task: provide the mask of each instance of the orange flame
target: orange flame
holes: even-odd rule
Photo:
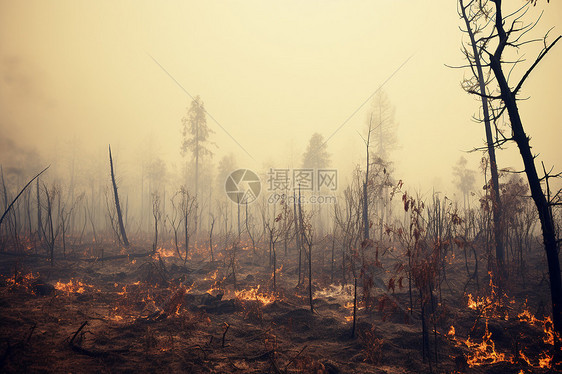
[[[65,292],[68,294],[73,293],[77,293],[82,294],[88,289],[91,291],[101,291],[90,285],[83,283],[82,281],[70,279],[69,283],[63,283],[59,281],[54,285],[55,289]]]
[[[235,291],[235,295],[237,299],[244,300],[255,300],[260,301],[263,305],[267,305],[271,303],[276,300],[275,296],[270,294],[266,294],[258,291],[260,287],[259,284],[256,288],[252,288],[248,290]]]
[[[474,342],[468,337],[464,344],[471,350],[467,358],[467,363],[471,368],[477,366],[484,364],[491,364],[499,362],[506,361],[506,357],[505,354],[497,352],[495,347],[495,343],[491,339],[491,333],[488,328],[488,322],[486,319],[485,330],[482,342],[478,344]]]
[[[551,368],[552,366],[553,355],[549,355],[543,352],[539,355],[542,357],[539,357],[539,367],[542,368]]]
[[[450,329],[447,334],[448,336],[453,337],[455,336],[455,330],[454,326],[451,326]]]
[[[173,257],[176,255],[176,251],[175,253],[174,250],[168,248],[160,247],[155,251],[163,258],[166,258]]]
[[[469,350],[467,362],[470,367],[480,366],[486,364],[491,364],[504,361],[514,363],[516,362],[515,357],[509,357],[505,354],[497,351],[494,342],[491,338],[491,333],[488,327],[488,318],[486,318],[485,330],[481,343],[474,342],[469,336],[465,341],[458,340],[455,336],[455,329],[453,325],[447,334],[455,341],[457,345],[465,345]],[[558,337],[556,333],[553,329],[553,325],[551,317],[547,317],[543,320],[537,318],[528,310],[526,309],[517,315],[519,321],[541,326],[545,335],[541,339],[547,344],[553,346],[555,341]],[[517,354],[518,358],[526,362],[529,367],[536,368],[552,368],[553,355],[546,352],[540,352],[538,359],[538,366],[532,363],[531,359],[527,357],[523,350],[519,350]],[[478,299],[475,301],[469,294],[469,306],[477,307],[483,299]]]

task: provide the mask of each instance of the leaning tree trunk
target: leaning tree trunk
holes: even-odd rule
[[[119,228],[122,237],[123,243],[128,248],[129,244],[126,234],[125,228],[123,222],[120,204],[118,194],[113,164],[111,151],[111,147],[109,145],[109,154],[111,174],[113,189],[116,208],[118,218]]]
[[[0,226],[8,213],[18,199],[22,194],[29,186],[36,179],[51,166],[49,165],[44,169],[36,175],[22,188],[18,194],[7,207],[4,212],[2,216],[0,218]],[[7,204],[8,202],[7,197],[5,197],[5,203]]]
[[[513,138],[517,145],[523,160],[528,181],[533,199],[538,211],[543,237],[543,241],[547,257],[549,272],[553,313],[553,320],[556,331],[562,334],[562,283],[554,223],[549,204],[542,189],[540,181],[535,165],[528,138],[523,128],[517,105],[513,94],[509,88],[498,61],[492,61],[492,67],[500,84],[502,94],[502,98],[507,108],[510,119],[513,132]]]
[[[537,208],[541,225],[544,246],[547,258],[549,272],[554,329],[558,334],[562,334],[562,282],[554,222],[550,208],[550,204],[547,200],[541,185],[541,180],[538,175],[529,143],[529,139],[524,130],[516,101],[516,90],[512,91],[503,72],[501,59],[503,48],[507,45],[508,37],[503,27],[503,19],[501,11],[501,0],[493,0],[496,6],[496,14],[495,25],[498,32],[499,44],[494,54],[490,56],[490,66],[493,71],[499,85],[501,96],[509,116],[514,140],[518,147],[524,163],[525,171],[529,184],[532,197]],[[559,36],[555,42],[550,45],[550,49],[560,38]]]
[[[474,63],[476,67],[483,112],[486,137],[488,156],[489,155],[492,184],[491,194],[492,202],[492,208],[494,227],[494,235],[496,251],[496,262],[500,283],[506,274],[504,245],[501,227],[501,214],[502,210],[500,193],[499,188],[499,181],[495,151],[494,140],[492,134],[490,120],[488,99],[486,97],[486,85],[480,57],[481,55],[478,49],[476,40],[467,15],[463,0],[460,0],[460,7],[467,29],[474,56]]]

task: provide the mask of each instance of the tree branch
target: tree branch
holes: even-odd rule
[[[519,91],[523,84],[530,74],[538,64],[550,50],[562,37],[562,35],[560,35],[548,46],[546,46],[546,42],[545,43],[545,47],[540,53],[536,60],[523,76],[513,92],[514,95],[516,95],[518,91]],[[546,37],[548,36],[548,32],[544,39],[546,41]]]

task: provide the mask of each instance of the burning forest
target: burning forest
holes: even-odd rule
[[[40,204],[40,211],[23,201],[11,214],[4,229],[1,269],[2,365],[5,372],[87,372],[101,370],[112,372],[170,370],[180,372],[476,372],[546,372],[553,369],[559,336],[548,308],[548,286],[545,276],[543,251],[528,232],[526,245],[508,247],[509,282],[496,279],[491,239],[477,235],[492,222],[486,199],[465,217],[455,205],[436,196],[427,203],[409,196],[400,183],[388,194],[398,201],[400,219],[371,225],[369,232],[373,237],[361,240],[361,186],[349,186],[343,208],[334,207],[335,226],[322,236],[314,230],[314,210],[282,200],[263,216],[262,228],[256,211],[238,204],[239,221],[227,225],[228,230],[191,232],[188,246],[180,238],[184,233],[162,223],[162,230],[152,238],[129,234],[129,245],[124,244],[116,218],[113,232],[82,230],[88,221],[64,227],[63,210],[48,211],[59,202]],[[523,216],[531,210],[514,213],[514,221],[535,225],[536,218]],[[34,221],[26,221],[25,216],[42,217],[43,223],[38,231]],[[39,199],[52,199],[47,188],[39,191]]]
[[[0,5],[0,31],[15,30],[18,17],[29,27],[21,44],[42,58],[30,59],[13,44],[0,42],[0,112],[0,372],[7,373],[162,373],[562,373],[562,282],[559,256],[562,221],[560,179],[553,166],[560,154],[548,97],[522,104],[521,90],[540,91],[530,83],[538,74],[538,85],[560,76],[548,63],[555,58],[561,36],[541,25],[559,21],[559,5],[537,0],[505,5],[500,1],[457,0],[451,15],[433,3],[402,13],[386,3],[313,5],[303,2],[276,7],[265,1],[234,7],[185,2],[174,7],[145,4],[125,15],[88,6],[80,23],[66,5],[54,5],[53,20],[43,20],[17,6]],[[381,57],[381,52],[428,43],[402,38],[401,26],[419,35],[427,23],[417,14],[433,15],[439,40],[430,56],[426,51]],[[374,25],[367,15],[375,6],[382,11],[376,18],[393,41],[363,38]],[[343,93],[332,102],[325,98],[327,76]],[[454,124],[471,118],[476,122],[458,134]],[[168,38],[189,51],[172,54]],[[444,55],[445,46],[460,46],[462,54]],[[62,65],[57,43],[71,51]],[[392,16],[407,19],[407,25],[388,25]],[[277,89],[263,90],[266,76]],[[53,49],[42,50],[43,39],[52,41]],[[159,13],[169,16],[169,24],[156,19]],[[295,31],[286,25],[295,16]],[[347,87],[348,80],[366,83]],[[550,75],[539,75],[543,64]],[[442,67],[452,59],[459,64]]]

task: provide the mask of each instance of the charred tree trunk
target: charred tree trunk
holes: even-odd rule
[[[272,243],[273,251],[273,290],[274,292],[278,291],[276,289],[276,257],[275,242]]]
[[[334,261],[335,243],[335,228],[332,237],[331,256],[331,271],[330,282],[333,283],[334,279]]]
[[[3,214],[0,219],[0,228],[4,219],[10,210],[18,199],[31,183],[50,167],[51,166],[48,166],[39,173],[28,182],[21,190],[5,210]],[[7,204],[7,196],[4,198],[6,199],[5,203]]]
[[[293,198],[293,204],[295,220],[296,237],[296,241],[298,253],[298,282],[297,287],[301,284],[302,262],[302,249],[303,245],[302,240],[302,213],[300,203],[300,187],[299,189],[298,212],[297,209],[296,192],[293,193],[294,200]]]
[[[311,312],[314,312],[313,299],[312,278],[312,238],[311,236],[310,241],[308,247],[308,255],[309,275],[309,296],[310,308]]]
[[[363,234],[364,240],[368,240],[369,238],[369,229],[368,208],[368,197],[367,188],[368,172],[368,168],[367,166],[366,179],[363,185],[363,202],[362,215],[364,232]],[[367,164],[368,166],[368,161]]]
[[[525,167],[525,171],[529,184],[532,197],[537,209],[541,225],[544,246],[548,263],[554,328],[558,334],[562,334],[562,282],[554,222],[550,207],[550,203],[547,199],[541,185],[541,180],[538,175],[529,143],[529,138],[524,130],[516,100],[516,94],[525,79],[536,65],[561,37],[557,37],[555,41],[543,50],[536,61],[527,72],[514,90],[511,89],[503,72],[501,59],[503,50],[508,43],[508,35],[505,31],[503,25],[504,20],[502,15],[501,0],[492,0],[496,7],[495,27],[498,33],[499,43],[494,54],[490,54],[490,65],[499,85],[502,99],[509,115],[514,140],[518,147]],[[557,341],[558,352],[560,348],[560,342]]]
[[[354,278],[354,296],[353,315],[353,322],[351,336],[352,339],[355,338],[356,326],[356,322],[357,302],[357,278]]]
[[[155,217],[154,222],[155,233],[153,247],[153,253],[155,253],[157,249],[158,241],[158,221],[157,217]]]
[[[474,60],[474,64],[476,68],[483,113],[488,155],[490,162],[491,179],[492,185],[491,193],[496,255],[496,263],[500,280],[506,276],[505,261],[505,254],[501,224],[501,214],[502,210],[500,193],[499,188],[499,181],[494,142],[491,129],[488,99],[486,97],[486,84],[481,61],[481,51],[478,50],[477,43],[464,5],[463,0],[459,0],[462,17],[465,22],[473,52]]]
[[[211,262],[214,262],[213,242],[213,231],[215,223],[215,218],[211,213],[211,217],[212,219],[209,234],[209,243],[211,258]]]
[[[188,224],[188,217],[189,216],[185,215],[184,220],[184,224],[185,244],[185,251],[184,266],[186,265],[188,257],[189,250],[189,246],[190,236]]]
[[[252,250],[254,255],[257,255],[256,250],[256,248],[254,236],[251,232],[249,225],[248,218],[248,203],[246,200],[245,207],[245,222],[246,230],[250,239],[251,239],[252,245]],[[214,223],[214,216],[213,218],[213,225]],[[211,227],[211,233],[212,231],[212,225]]]
[[[40,193],[39,181],[37,178],[36,184],[36,188],[37,208],[37,234],[39,242],[43,241],[42,240],[41,230],[42,226],[41,202]]]
[[[111,174],[115,202],[116,208],[119,227],[123,243],[127,248],[129,246],[129,242],[127,238],[125,229],[122,216],[121,208],[120,206],[114,170],[111,149],[109,145],[109,154]]]
[[[363,227],[363,239],[365,242],[369,240],[369,232],[370,226],[369,222],[368,205],[368,187],[369,175],[370,153],[369,155],[370,138],[372,130],[372,115],[369,122],[368,135],[366,141],[365,139],[366,151],[366,167],[365,180],[363,184],[363,191],[362,189],[363,197],[362,213]]]

